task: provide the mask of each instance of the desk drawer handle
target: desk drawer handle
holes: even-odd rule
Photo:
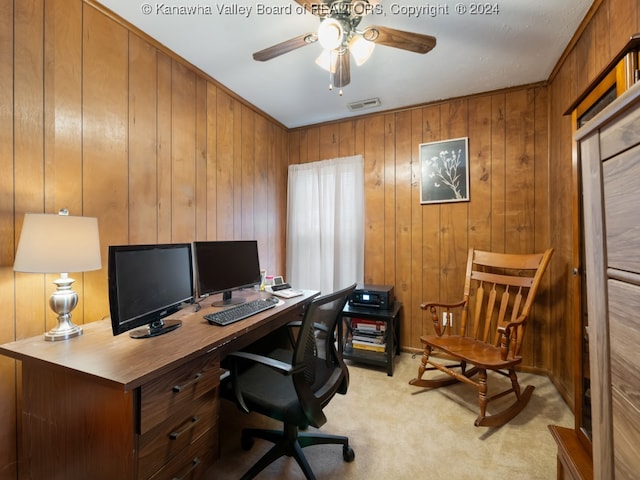
[[[191,467],[185,473],[182,477],[173,477],[173,479],[171,480],[183,480],[186,478],[200,465],[201,461],[200,459],[196,457],[192,461]]]
[[[175,431],[170,433],[169,435],[170,439],[175,440],[179,438],[182,435],[194,427],[200,420],[198,416],[193,416],[190,423],[183,429],[180,431]]]
[[[202,376],[202,373],[197,373],[192,380],[182,385],[177,385],[172,388],[173,393],[179,393],[190,386],[198,382]]]

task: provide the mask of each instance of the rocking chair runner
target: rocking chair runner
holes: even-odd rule
[[[539,254],[501,254],[469,249],[463,300],[456,303],[423,303],[421,309],[430,311],[436,335],[425,335],[420,338],[424,351],[418,371],[418,377],[408,382],[415,386],[436,388],[462,381],[478,388],[479,413],[474,426],[499,426],[505,424],[519,413],[528,402],[535,387],[528,385],[522,393],[514,367],[522,362],[520,351],[527,321],[542,277],[553,253],[553,248]],[[487,369],[511,379],[511,388],[488,397]],[[497,413],[487,416],[488,403],[511,393],[515,395],[514,403]],[[434,350],[441,351],[458,363],[448,366],[430,356]],[[448,377],[422,379],[426,370],[436,370],[445,373]],[[457,321],[459,334],[452,334],[453,325]],[[475,301],[470,305],[473,285],[475,289]],[[477,382],[471,378],[478,374]],[[474,366],[467,370],[468,365]]]

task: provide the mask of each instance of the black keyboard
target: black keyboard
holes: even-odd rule
[[[203,316],[210,324],[223,326],[233,323],[274,307],[277,305],[278,301],[277,297],[271,297],[267,299],[260,299],[251,301],[219,311],[206,314]]]

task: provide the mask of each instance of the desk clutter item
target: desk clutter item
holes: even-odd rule
[[[242,320],[256,314],[274,307],[278,304],[278,299],[274,297],[271,297],[267,299],[259,299],[251,301],[223,310],[205,314],[204,317],[211,325],[217,325],[222,326]]]
[[[302,295],[304,293],[303,290],[288,288],[287,289],[277,290],[272,290],[273,295],[284,298],[291,298]]]
[[[291,285],[287,283],[281,283],[277,284],[273,284],[271,287],[272,292],[273,292],[286,289],[290,289],[291,287]]]

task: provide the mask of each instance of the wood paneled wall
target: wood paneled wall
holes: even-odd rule
[[[272,272],[284,272],[284,230],[281,226],[286,202],[287,130],[210,79],[91,2],[79,0],[0,0],[0,243],[0,304],[3,310],[0,343],[42,334],[57,323],[47,303],[56,276],[13,273],[12,264],[25,212],[55,213],[61,208],[68,208],[72,214],[98,217],[103,269],[73,276],[80,301],[72,316],[79,325],[108,316],[107,269],[107,247],[111,244],[180,242],[201,239],[258,239],[262,266]],[[18,426],[19,364],[0,355],[0,416],[4,419],[0,428],[0,478],[16,478],[16,433]]]
[[[572,407],[575,385],[573,376],[575,335],[577,331],[574,323],[576,312],[581,300],[574,291],[583,273],[576,247],[578,239],[574,237],[573,224],[578,203],[574,164],[577,159],[570,116],[564,114],[571,105],[623,47],[631,35],[640,32],[640,0],[596,0],[587,18],[549,80],[550,179],[550,192],[551,200],[549,214],[552,227],[552,244],[557,247],[551,264],[554,280],[551,319],[557,330],[554,347],[550,361],[546,366],[559,390]],[[573,276],[574,266],[581,272],[580,276]]]
[[[293,130],[289,135],[289,157],[292,164],[362,153],[365,163],[365,283],[394,285],[397,299],[403,302],[400,346],[409,349],[420,349],[419,336],[432,330],[431,322],[418,306],[426,300],[455,301],[461,298],[468,249],[472,247],[497,251],[516,252],[544,251],[550,244],[547,88],[537,85],[508,91],[443,102],[438,104]],[[420,178],[419,143],[458,138],[469,137],[470,175],[470,202],[420,205]],[[524,353],[526,365],[544,369],[552,352],[549,340],[553,327],[549,322],[551,276],[547,275],[536,308]]]
[[[419,336],[430,328],[418,307],[423,300],[456,298],[468,246],[508,251],[540,250],[551,244],[556,250],[536,310],[524,354],[529,368],[548,371],[569,403],[573,393],[573,243],[571,223],[575,197],[571,182],[573,155],[571,123],[562,113],[639,27],[640,0],[596,0],[592,14],[551,76],[548,86],[536,85],[289,131],[160,46],[86,0],[0,0],[0,305],[4,308],[0,343],[43,333],[56,323],[47,305],[54,276],[18,274],[11,270],[24,212],[54,212],[66,206],[72,213],[98,217],[105,264],[107,244],[184,241],[195,239],[258,238],[263,263],[269,271],[284,272],[286,162],[297,163],[362,153],[366,163],[366,282],[392,283],[405,306],[401,346],[417,349]],[[471,168],[470,203],[419,205],[418,143],[469,136]],[[19,364],[0,356],[0,478],[16,478],[19,383]],[[91,322],[108,314],[106,269],[75,276],[80,302],[73,315],[77,323]]]

